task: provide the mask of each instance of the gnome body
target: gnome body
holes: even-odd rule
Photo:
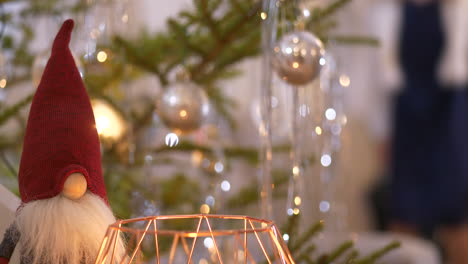
[[[17,246],[21,256],[21,264],[83,264],[94,263],[102,239],[109,224],[114,223],[115,219],[108,204],[101,167],[100,145],[90,101],[80,75],[68,46],[74,24],[72,20],[66,20],[54,40],[51,56],[45,69],[31,106],[24,142],[19,173],[19,187],[22,203],[17,212],[15,221],[6,232],[0,247],[0,264],[8,263],[14,250]]]

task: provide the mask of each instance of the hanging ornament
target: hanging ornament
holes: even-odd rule
[[[120,139],[126,130],[126,125],[124,120],[122,117],[111,105],[104,101],[99,99],[93,99],[91,102],[95,118],[96,126],[97,131],[101,139],[114,141]]]
[[[157,103],[157,112],[164,124],[169,128],[181,133],[187,133],[199,129],[206,119],[209,113],[209,103],[207,95],[203,89],[191,82],[186,81],[184,82],[178,82],[166,89]]]
[[[39,85],[43,73],[51,54],[50,50],[45,50],[47,51],[40,52],[35,58],[33,62],[32,69],[32,81],[35,88]],[[83,77],[83,75],[84,71],[81,63],[80,60],[73,56],[75,61],[75,63],[80,73],[81,77]]]
[[[323,44],[316,36],[309,32],[303,31],[294,31],[282,37],[273,49],[272,66],[280,78],[293,85],[304,85],[314,80],[319,74],[321,69],[325,64],[325,52]]]

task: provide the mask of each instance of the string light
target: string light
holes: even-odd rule
[[[223,172],[224,168],[224,167],[223,163],[218,161],[219,162],[216,162],[214,166],[214,170],[218,173],[219,173]]]
[[[203,244],[204,242],[204,246],[207,248],[211,248],[214,247],[214,243],[212,238],[211,237],[207,237],[206,239],[205,237]]]
[[[210,206],[214,206],[215,202],[215,198],[212,196],[210,195],[206,197],[205,202],[206,204]]]
[[[340,76],[339,79],[340,84],[344,87],[346,87],[350,86],[350,80],[349,76],[343,74],[343,75]]]
[[[328,212],[330,209],[330,203],[327,201],[321,201],[319,205],[319,208],[321,212]]]
[[[326,64],[326,60],[324,58],[320,58],[319,63],[322,67],[323,66]]]
[[[325,116],[328,120],[332,121],[330,120],[335,120],[336,116],[336,111],[332,108],[328,108],[325,112]]]
[[[124,14],[122,17],[122,21],[123,23],[127,23],[129,19],[129,18],[128,14]]]
[[[231,187],[229,181],[225,180],[223,181],[222,181],[221,185],[221,189],[226,192],[230,190]]]
[[[298,166],[294,166],[292,170],[294,176],[300,175],[299,174],[300,171]]]
[[[0,81],[0,88],[5,88],[7,83],[7,80],[4,78],[3,77]]]
[[[184,119],[187,118],[187,111],[185,110],[180,110],[179,115],[180,117]]]
[[[107,53],[104,51],[99,51],[96,56],[97,60],[102,63],[106,61],[108,57]]]
[[[321,127],[317,126],[315,129],[315,133],[318,135],[321,135],[322,134],[322,130]]]
[[[210,206],[206,204],[203,204],[202,206],[201,204],[200,211],[202,214],[209,214],[210,210]]]
[[[322,154],[321,161],[322,166],[327,167],[331,165],[332,160],[330,155],[328,154],[324,154],[323,156]]]
[[[174,133],[168,133],[165,138],[165,144],[170,147],[174,147],[178,145],[179,141],[179,137]]]
[[[294,202],[296,206],[299,206],[301,203],[301,197],[297,196],[294,198]]]

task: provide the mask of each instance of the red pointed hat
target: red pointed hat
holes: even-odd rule
[[[106,192],[101,167],[100,145],[90,100],[70,50],[68,46],[74,24],[73,20],[65,20],[54,41],[51,54],[32,102],[25,135],[19,173],[19,186],[22,202],[26,203],[35,200],[51,198],[61,193],[65,181],[70,174],[77,172],[82,173],[86,178],[89,190],[107,202]]]

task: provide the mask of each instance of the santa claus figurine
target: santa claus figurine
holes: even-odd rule
[[[0,264],[8,263],[15,248],[18,247],[22,264],[86,264],[94,262],[108,225],[116,221],[108,203],[101,167],[100,145],[90,101],[80,75],[68,46],[74,24],[73,20],[67,20],[63,24],[54,41],[50,58],[44,72],[31,106],[25,137],[19,172],[19,187],[22,203],[17,212],[15,221],[7,230],[0,246]]]

